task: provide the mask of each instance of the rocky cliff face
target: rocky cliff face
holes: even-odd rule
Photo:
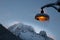
[[[41,31],[39,34],[35,32],[33,28],[31,26],[25,25],[21,23],[17,24],[15,24],[11,26],[8,28],[11,32],[17,36],[18,36],[24,40],[54,40],[52,38],[48,37],[45,31]]]
[[[16,36],[12,33],[9,31],[7,30],[9,29],[4,28],[4,26],[0,24],[0,40],[23,40],[21,38]]]

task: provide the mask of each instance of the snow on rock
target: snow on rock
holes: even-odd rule
[[[41,31],[39,34],[35,32],[33,28],[31,26],[25,25],[21,23],[17,23],[19,24],[15,24],[9,27],[8,30],[9,30],[14,34],[17,36],[18,36],[24,40],[54,40],[52,38],[48,37],[45,31]]]

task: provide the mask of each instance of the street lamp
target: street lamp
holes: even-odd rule
[[[35,19],[42,22],[50,20],[49,19],[49,15],[44,13],[44,9],[43,11],[44,8],[52,7],[58,11],[59,13],[60,11],[60,1],[56,1],[58,2],[48,4],[41,7],[41,13],[40,13],[35,16]],[[56,7],[57,6],[59,7]]]
[[[42,8],[41,13],[37,14],[35,17],[36,20],[43,22],[49,20],[49,15],[44,13],[43,9]]]

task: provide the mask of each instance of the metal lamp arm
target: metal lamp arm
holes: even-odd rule
[[[51,3],[51,4],[44,5],[43,7],[41,7],[41,9],[47,8],[46,7],[52,7],[57,10],[58,12],[60,12],[60,8],[57,8],[56,6],[59,6],[60,7],[60,2],[57,2],[57,3]],[[56,5],[56,6],[55,6]]]
[[[50,3],[52,4],[48,4],[41,7],[41,9],[44,9],[46,7],[51,7],[55,8],[53,6],[57,4],[53,3]]]
[[[58,10],[58,8],[54,6],[50,6],[52,7],[57,10]]]

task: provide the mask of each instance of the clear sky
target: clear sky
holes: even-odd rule
[[[45,9],[45,13],[47,13],[50,17],[50,18],[49,22],[45,22],[43,23],[36,20],[34,18],[37,13],[39,13],[41,7],[46,4],[56,2],[56,0],[0,0],[0,24],[1,22],[4,26],[8,27],[10,24],[15,23],[21,22],[32,26],[35,28],[37,28],[36,31],[38,32],[40,30],[44,30],[48,32],[46,33],[50,33],[52,37],[56,40],[59,40],[60,38],[60,30],[59,32],[60,28],[60,13],[58,12],[53,8],[47,8]]]

